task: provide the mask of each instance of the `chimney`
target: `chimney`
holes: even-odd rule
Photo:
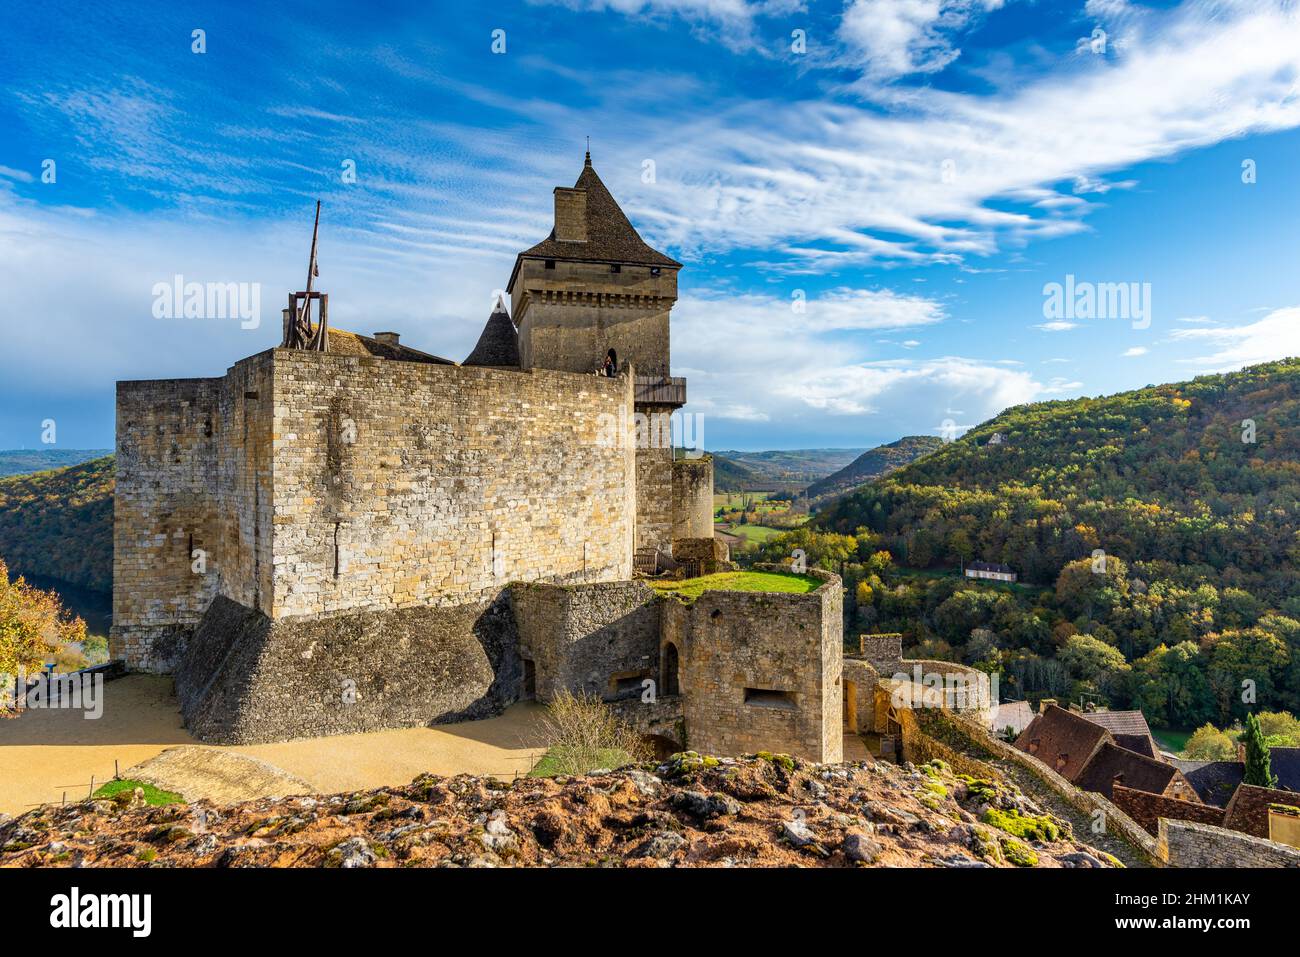
[[[587,194],[585,189],[556,187],[554,191],[555,203],[555,237],[557,241],[568,242],[588,242],[586,214]]]
[[[383,344],[395,347],[399,345],[400,334],[395,332],[374,332],[373,338]]]
[[[1040,713],[1046,713],[1049,707],[1057,704],[1056,699],[1050,698],[1045,698],[1040,701]]]

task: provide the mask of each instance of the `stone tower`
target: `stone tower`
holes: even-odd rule
[[[636,547],[638,568],[655,562],[655,553],[671,553],[673,534],[673,454],[669,416],[686,402],[685,378],[670,377],[670,311],[677,298],[677,273],[682,264],[649,246],[636,231],[593,168],[589,152],[575,186],[554,188],[554,229],[546,239],[519,254],[508,285],[514,320],[518,328],[520,367],[526,370],[536,368],[588,373],[601,371],[609,359],[616,370],[632,369],[638,418]]]
[[[574,188],[554,188],[554,228],[548,238],[519,254],[508,285],[514,321],[518,327],[522,368],[543,368],[577,372],[600,371],[611,349],[618,366],[630,361],[639,375],[665,377],[670,373],[669,313],[677,297],[677,274],[681,264],[645,244],[592,167],[589,153]]]

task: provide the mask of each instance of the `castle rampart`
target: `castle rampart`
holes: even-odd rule
[[[631,578],[635,511],[635,442],[610,443],[608,421],[632,422],[632,381],[538,369],[528,372],[406,362],[277,349],[243,360],[221,379],[123,383],[119,386],[119,490],[115,529],[115,650],[136,670],[170,671],[188,634],[217,593],[274,618],[349,611],[488,601],[510,580],[596,581]]]

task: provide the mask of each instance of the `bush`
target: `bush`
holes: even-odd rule
[[[582,774],[601,768],[610,768],[648,760],[651,756],[649,747],[635,730],[619,719],[596,695],[585,692],[575,695],[566,690],[555,696],[549,704],[542,726],[550,749],[532,772],[535,776],[569,775]]]

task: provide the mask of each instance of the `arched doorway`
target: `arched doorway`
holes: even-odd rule
[[[604,367],[606,375],[611,377],[617,375],[618,367],[618,360],[615,348],[610,348],[607,353]]]
[[[667,642],[664,647],[661,671],[662,694],[667,695],[676,695],[680,693],[679,678],[679,655],[676,645],[672,642]]]

